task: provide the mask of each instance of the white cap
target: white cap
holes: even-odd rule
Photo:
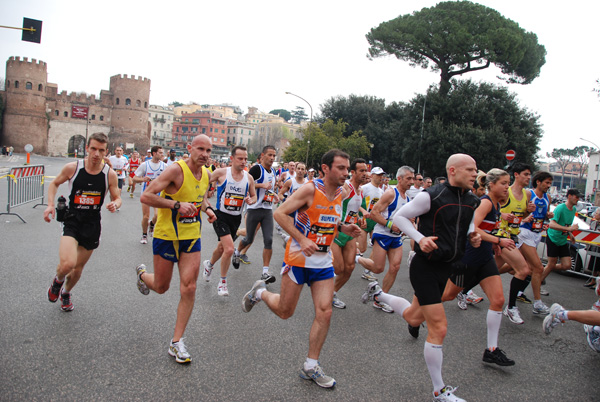
[[[378,167],[374,167],[371,171],[372,174],[383,174],[384,172],[384,170],[382,168]]]

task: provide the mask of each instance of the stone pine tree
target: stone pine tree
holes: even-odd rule
[[[493,64],[499,68],[504,76],[500,78],[510,83],[530,84],[540,73],[540,69],[545,63],[546,50],[539,42],[535,33],[525,31],[515,22],[504,17],[498,12],[488,7],[466,1],[452,2],[440,2],[435,6],[401,16],[372,28],[366,37],[370,47],[367,57],[371,59],[391,55],[408,62],[414,67],[430,68],[440,74],[440,92],[444,94],[449,92],[452,77],[470,72],[487,68]]]
[[[577,149],[554,148],[550,153],[546,153],[547,157],[555,159],[557,164],[561,171],[561,176],[560,189],[562,190],[564,187],[564,176],[566,169],[570,163],[574,161],[577,156]]]

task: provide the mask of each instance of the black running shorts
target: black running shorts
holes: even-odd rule
[[[453,264],[444,262],[433,262],[429,261],[423,256],[416,254],[411,263],[409,270],[410,280],[417,298],[421,306],[428,305],[437,304],[442,302],[442,297],[447,281],[454,269]]]
[[[99,247],[101,229],[100,216],[99,214],[90,216],[89,214],[67,213],[65,220],[63,223],[63,236],[74,237],[80,246],[88,250],[93,250]]]
[[[238,235],[236,234],[241,222],[241,215],[231,215],[218,210],[214,210],[215,214],[217,218],[213,223],[214,229],[219,239],[224,236],[231,235],[233,240],[235,241]]]
[[[548,237],[546,237],[547,255],[549,257],[563,258],[564,257],[570,257],[569,243],[567,243],[561,246],[557,245]]]
[[[457,286],[463,288],[472,287],[480,283],[481,281],[490,276],[499,275],[499,272],[496,264],[494,258],[492,258],[485,263],[478,265],[464,265],[464,269],[455,269],[450,276],[451,281]]]

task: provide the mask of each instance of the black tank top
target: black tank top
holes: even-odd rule
[[[493,258],[493,244],[482,240],[480,247],[476,248],[472,247],[469,241],[467,241],[465,252],[462,262],[468,265],[479,265],[484,263]],[[481,229],[487,233],[495,236],[498,232],[500,224],[500,210],[499,212],[500,204],[494,205],[492,200],[488,195],[484,195],[480,199],[488,199],[492,204],[492,208],[488,214],[484,218],[479,227]]]
[[[98,174],[94,175],[89,174],[85,169],[84,164],[84,160],[78,160],[76,171],[69,181],[70,190],[69,203],[69,208],[70,212],[95,214],[99,215],[106,193],[108,186],[108,177],[109,167],[106,163]]]

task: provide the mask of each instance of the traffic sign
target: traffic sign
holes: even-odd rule
[[[516,152],[513,150],[508,150],[505,155],[506,159],[510,161],[514,159],[516,155]]]

